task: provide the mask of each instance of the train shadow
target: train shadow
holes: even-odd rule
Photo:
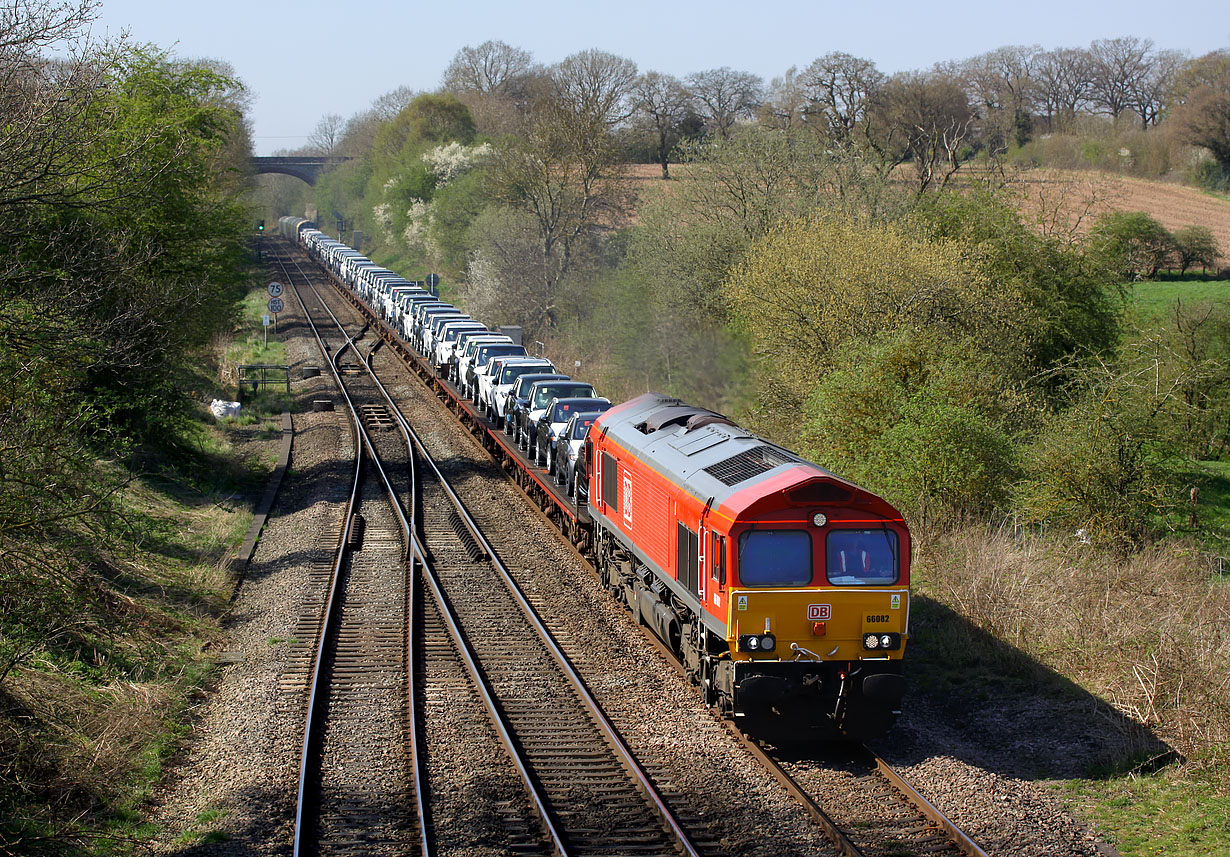
[[[1020,650],[991,635],[940,602],[915,593],[911,607],[911,637],[906,669],[908,688],[900,720],[889,733],[868,745],[893,764],[911,765],[941,754],[1001,775],[1028,780],[1047,780],[1112,777],[1134,768],[1158,767],[1180,758],[1177,752],[1145,726],[1121,713],[1114,706]]]

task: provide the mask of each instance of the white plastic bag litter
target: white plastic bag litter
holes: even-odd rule
[[[214,416],[219,419],[226,417],[234,417],[239,415],[242,403],[215,399],[210,405],[210,409]]]

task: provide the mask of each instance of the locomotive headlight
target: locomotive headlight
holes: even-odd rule
[[[821,512],[816,512],[813,517],[813,524],[817,527],[823,527],[827,522],[827,516]]]
[[[743,652],[762,653],[770,653],[775,651],[777,642],[774,635],[770,633],[764,634],[743,634],[738,637],[738,650]]]
[[[901,635],[897,633],[866,633],[863,638],[863,645],[865,650],[898,650],[901,646]]]

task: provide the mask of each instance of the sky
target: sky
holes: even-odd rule
[[[965,59],[1005,45],[1039,45],[1046,49],[1087,46],[1096,39],[1130,36],[1152,39],[1158,48],[1187,50],[1193,57],[1230,45],[1230,9],[1225,0],[1047,0],[922,4],[914,0],[741,0],[715,0],[705,3],[634,0],[606,3],[548,0],[522,4],[484,0],[298,2],[215,0],[100,0],[93,37],[114,38],[125,32],[134,42],[155,44],[183,59],[212,58],[228,61],[251,92],[255,154],[302,146],[324,114],[339,114],[347,118],[366,109],[376,98],[402,85],[426,91],[438,88],[443,72],[459,49],[497,39],[530,52],[537,62],[550,65],[579,50],[597,48],[632,59],[642,71],[654,70],[678,76],[724,66],[755,73],[768,81],[831,51],[841,51],[872,60],[883,73],[926,69],[938,62]]]

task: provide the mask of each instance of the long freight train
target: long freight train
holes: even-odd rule
[[[910,536],[900,513],[881,498],[737,426],[719,414],[650,392],[600,413],[592,420],[577,469],[578,490],[543,492],[564,513],[557,517],[585,530],[581,540],[607,589],[676,654],[689,677],[703,689],[707,703],[751,732],[777,737],[868,738],[885,733],[899,714],[905,686],[900,667],[909,633]],[[404,340],[422,343],[422,333],[408,322],[436,300],[410,283],[328,237],[302,218],[286,217],[279,222],[282,233],[297,242]],[[473,423],[495,443],[508,447],[495,423],[474,414]],[[510,459],[539,485],[543,473],[529,456]]]

